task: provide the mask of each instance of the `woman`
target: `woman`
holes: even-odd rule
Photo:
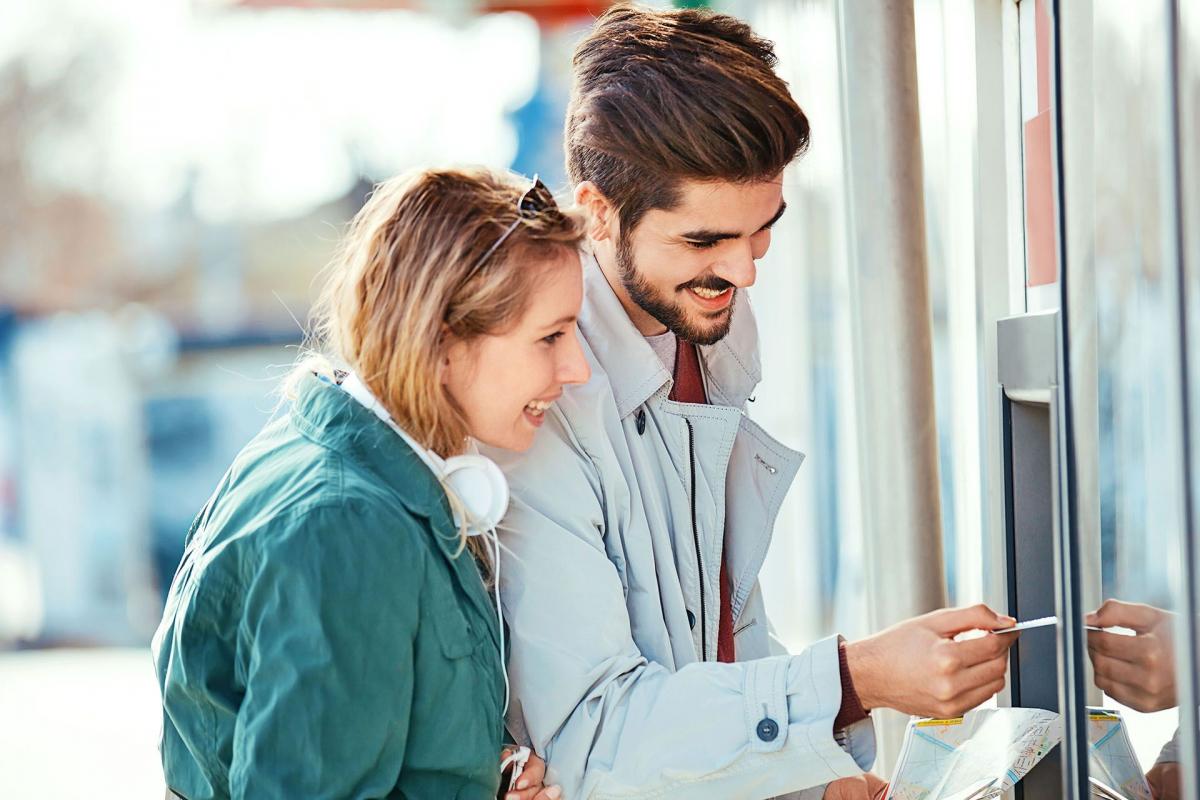
[[[544,186],[479,171],[423,171],[381,184],[353,222],[315,313],[321,354],[305,360],[288,382],[291,406],[242,450],[190,531],[153,647],[164,706],[162,754],[168,787],[183,798],[496,798],[507,686],[503,670],[502,632],[488,591],[493,561],[480,533],[495,526],[507,502],[507,488],[494,464],[470,453],[472,440],[519,451],[526,448],[564,385],[586,381],[590,374],[574,329],[581,302],[580,222],[557,208]],[[529,787],[503,797],[556,800],[558,787],[541,788],[544,765],[538,759],[521,775]]]

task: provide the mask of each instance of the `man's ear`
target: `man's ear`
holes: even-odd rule
[[[574,197],[577,206],[585,210],[588,217],[588,235],[594,242],[617,238],[618,215],[616,209],[595,183],[591,181],[584,181],[576,186]]]

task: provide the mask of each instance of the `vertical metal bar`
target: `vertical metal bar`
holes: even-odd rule
[[[1056,478],[1055,505],[1056,518],[1054,548],[1056,604],[1060,619],[1058,655],[1059,710],[1063,717],[1062,768],[1062,797],[1075,799],[1088,797],[1088,746],[1084,657],[1078,541],[1074,510],[1077,500],[1074,471],[1074,445],[1072,441],[1072,412],[1069,404],[1068,375],[1061,374],[1059,387],[1053,394],[1050,413]],[[1067,343],[1062,341],[1058,350],[1065,367]],[[1060,281],[1065,278],[1060,271]]]
[[[976,24],[977,132],[975,214],[976,246],[977,319],[982,345],[983,386],[993,388],[999,385],[996,324],[999,319],[1024,311],[1024,233],[1022,205],[1021,140],[1019,46],[1015,3],[1011,0],[1001,3],[979,3],[974,8]],[[1007,606],[1008,561],[1005,545],[1005,476],[1000,468],[1005,459],[1004,392],[992,390],[982,408],[984,489],[983,600],[998,610],[1013,613]],[[1001,705],[1006,704],[1007,694],[1001,694]]]
[[[1177,628],[1176,662],[1183,786],[1187,797],[1196,800],[1200,795],[1200,717],[1196,709],[1200,698],[1200,677],[1197,673],[1198,619],[1200,604],[1195,526],[1198,497],[1195,485],[1198,475],[1195,462],[1194,432],[1191,412],[1193,394],[1190,359],[1189,315],[1193,310],[1189,301],[1189,262],[1186,235],[1185,153],[1182,146],[1186,122],[1183,111],[1186,102],[1184,73],[1186,68],[1182,44],[1184,34],[1182,11],[1179,0],[1167,0],[1167,61],[1169,138],[1167,174],[1171,175],[1174,212],[1171,216],[1176,262],[1181,382],[1181,451],[1185,479],[1182,484],[1185,500],[1183,510],[1183,530],[1180,535],[1182,600]]]
[[[1061,0],[1054,0],[1050,41],[1052,114],[1052,163],[1055,189],[1056,231],[1059,272],[1060,309],[1058,316],[1058,387],[1053,401],[1051,419],[1055,427],[1058,488],[1056,494],[1058,523],[1056,534],[1060,561],[1058,578],[1061,622],[1059,664],[1060,710],[1063,715],[1063,797],[1073,799],[1087,797],[1087,721],[1085,712],[1083,679],[1082,614],[1080,607],[1079,565],[1075,477],[1076,465],[1073,418],[1071,356],[1068,334],[1070,330],[1070,283],[1064,158],[1062,112],[1065,105],[1062,76],[1063,52]]]
[[[917,89],[915,26],[912,0],[848,0],[837,5],[847,147],[849,252],[860,452],[864,498],[864,538],[868,583],[873,587],[869,608],[870,624],[875,629],[946,604],[940,510],[930,302],[928,286],[920,125]],[[893,715],[885,715],[879,742],[884,763],[895,754],[903,730]]]
[[[840,15],[845,82],[855,90],[846,94],[851,229],[856,365],[861,392],[858,401],[864,446],[863,461],[868,504],[867,533],[874,591],[873,624],[887,624],[945,604],[942,556],[930,303],[928,291],[920,128],[916,88],[914,19],[911,0],[858,0]]]

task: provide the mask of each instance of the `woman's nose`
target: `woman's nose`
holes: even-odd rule
[[[559,381],[563,384],[579,384],[586,383],[590,378],[590,368],[580,342],[577,329],[573,329],[569,335],[569,344],[564,350],[563,356],[559,363]]]

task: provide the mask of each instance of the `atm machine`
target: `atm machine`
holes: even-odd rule
[[[1000,384],[1004,493],[1004,522],[1007,558],[1007,588],[1009,613],[1021,620],[1057,615],[1059,626],[1025,631],[1010,652],[1010,705],[1060,711],[1064,722],[1064,741],[1015,787],[1017,800],[1054,800],[1087,797],[1087,727],[1084,661],[1078,576],[1079,558],[1072,520],[1073,459],[1067,382],[1059,379],[1064,371],[1060,312],[1052,311],[1003,318],[997,322],[998,379]]]

